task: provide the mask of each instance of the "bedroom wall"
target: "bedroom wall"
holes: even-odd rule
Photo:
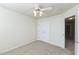
[[[76,32],[75,39],[75,54],[78,55],[79,55],[79,4],[78,7],[76,19],[76,27],[75,27],[76,29],[75,34]]]
[[[45,41],[58,46],[64,48],[65,48],[65,18],[69,17],[70,16],[76,15],[77,11],[77,6],[74,7],[70,9],[64,13],[59,15],[48,17],[41,19],[39,19],[37,20],[38,24],[38,29],[37,34],[38,32],[38,38],[36,39],[44,41]],[[42,28],[43,24],[42,23],[44,22],[49,22],[49,31],[43,30],[42,31],[43,26]],[[48,35],[49,38],[47,39],[42,38],[45,34],[46,33],[48,32],[49,37]],[[39,25],[42,24],[41,26]],[[45,31],[47,32],[42,32]],[[40,28],[39,29],[39,27],[40,27]],[[77,28],[76,27],[76,29],[77,29]],[[41,30],[41,31],[40,32],[40,30]],[[77,32],[76,31],[76,33],[77,33]],[[76,34],[76,36],[77,36],[77,35]],[[46,35],[46,37],[47,37],[47,36]],[[40,38],[41,38],[42,39],[40,39]]]
[[[13,11],[11,11],[7,9],[0,7],[0,53],[2,53],[12,49],[16,48],[25,44],[27,44],[31,42],[36,40],[36,20],[24,15],[23,15],[19,13],[17,13]]]

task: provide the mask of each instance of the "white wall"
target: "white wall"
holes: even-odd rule
[[[36,40],[36,20],[33,19],[28,17],[29,16],[22,15],[18,13],[5,9],[1,7],[0,8],[0,53],[4,52],[9,50],[23,45],[33,41]]]
[[[64,21],[61,15],[56,16],[52,17],[50,23],[51,21],[50,30],[51,31],[50,34],[51,36],[50,41],[54,44],[60,47],[64,48],[64,42],[65,44],[64,39]]]
[[[49,26],[49,30],[50,30],[49,35],[50,36],[48,40],[45,40],[45,39],[41,39],[42,41],[45,41],[53,44],[63,48],[65,48],[65,18],[69,17],[70,16],[76,15],[77,12],[77,6],[74,7],[73,8],[65,12],[65,13],[59,15],[56,15],[56,16],[47,17],[48,18],[38,19],[37,23],[38,22],[38,31],[42,29],[42,27],[39,29],[39,24],[41,24],[43,22],[49,21],[50,26]],[[41,34],[39,34],[39,32],[38,32],[38,38],[36,39],[41,40],[39,38],[42,37],[41,35],[42,35],[42,32],[40,32]],[[76,33],[77,34],[77,32]],[[77,21],[76,21],[77,22]]]
[[[76,31],[76,35],[75,40],[76,38],[75,43],[76,41],[75,46],[75,54],[79,55],[79,5],[76,7],[78,7],[76,20],[76,28],[75,26],[76,30],[75,33]]]

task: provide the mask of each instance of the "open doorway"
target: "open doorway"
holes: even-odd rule
[[[69,16],[71,17],[67,17],[65,20],[65,48],[66,48],[72,53],[70,54],[75,54],[75,16]]]

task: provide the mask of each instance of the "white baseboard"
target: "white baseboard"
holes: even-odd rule
[[[27,43],[24,43],[20,45],[10,48],[4,51],[1,51],[0,54],[2,54],[12,50],[20,47],[30,43],[34,41],[37,41],[35,40],[31,40]]]
[[[38,40],[49,43],[50,44],[60,47],[60,46],[57,45],[52,42],[47,40],[43,40],[37,39]],[[64,48],[66,47],[62,47],[60,48]]]

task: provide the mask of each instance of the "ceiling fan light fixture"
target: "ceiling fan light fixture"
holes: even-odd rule
[[[40,12],[39,15],[42,16],[43,12]]]
[[[38,15],[36,14],[35,12],[34,16]]]
[[[37,14],[37,12],[35,11],[33,11],[35,17]]]
[[[38,16],[42,16],[44,11],[51,10],[52,10],[52,7],[42,8],[41,8],[39,4],[34,4],[34,12],[33,10],[34,16],[40,15]]]

